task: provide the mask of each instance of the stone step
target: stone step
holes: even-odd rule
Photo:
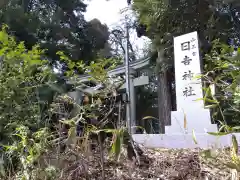
[[[197,144],[194,142],[192,134],[187,134],[180,133],[176,134],[168,134],[170,135],[164,134],[133,134],[132,136],[134,141],[148,148],[166,148],[183,149],[204,148],[202,149],[213,148],[222,148],[231,146],[232,142],[231,138],[231,134],[222,136],[216,136],[210,135],[206,133],[199,133],[195,134]],[[240,133],[234,133],[236,136],[239,143],[240,141]]]
[[[197,127],[192,126],[194,125],[187,125],[187,127],[185,130],[182,123],[182,125],[178,125],[166,126],[165,129],[165,134],[174,134],[179,133],[192,134],[193,130],[196,133],[200,133],[213,132],[217,132],[218,130],[217,125],[215,124],[210,124],[210,123],[206,125],[200,125]]]

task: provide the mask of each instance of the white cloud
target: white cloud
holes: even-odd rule
[[[88,3],[87,12],[85,13],[85,17],[88,21],[95,18],[99,19],[102,23],[106,24],[109,26],[111,26],[115,24],[121,19],[121,15],[120,12],[123,8],[127,7],[127,1],[125,0],[92,0]]]

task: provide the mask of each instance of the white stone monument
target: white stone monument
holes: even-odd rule
[[[166,126],[166,134],[173,134],[192,133],[192,129],[197,133],[206,133],[206,131],[215,132],[217,131],[217,125],[211,123],[210,111],[208,109],[204,109],[204,103],[202,99],[203,98],[202,85],[201,79],[195,77],[201,74],[200,62],[198,42],[198,37],[197,32],[193,32],[188,34],[182,35],[174,38],[175,69],[176,95],[177,111],[171,113],[171,126]]]
[[[199,148],[220,147],[231,146],[231,135],[219,136],[221,137],[210,135],[206,132],[217,132],[217,125],[211,123],[210,113],[209,109],[204,109],[204,104],[203,100],[198,100],[203,98],[202,85],[201,80],[194,77],[201,73],[199,51],[197,31],[188,34],[182,35],[174,38],[175,71],[176,89],[177,111],[171,113],[171,126],[166,126],[165,134],[135,134],[132,136],[135,142],[136,142],[150,148],[194,148],[201,147]],[[193,139],[193,131],[196,138],[197,144]],[[240,134],[235,134],[237,137],[240,143]]]

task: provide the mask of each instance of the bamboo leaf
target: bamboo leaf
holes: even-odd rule
[[[196,79],[196,80],[203,77],[203,75],[201,73],[200,75],[196,75],[192,78],[195,79]]]
[[[114,141],[112,146],[111,151],[115,156],[116,159],[119,160],[121,149],[122,142],[121,139],[121,134],[123,134],[119,131],[117,131],[117,132],[114,136]]]
[[[234,130],[240,130],[240,126],[236,126],[231,128]]]
[[[225,129],[223,128],[226,128],[226,125],[222,125],[219,129],[219,133],[220,132]]]
[[[231,169],[235,169],[238,170],[239,169],[237,165],[236,164],[232,162],[227,162],[229,163],[225,163],[225,167],[226,166]]]
[[[158,118],[151,116],[147,116],[141,119],[144,120],[153,119],[158,120]]]
[[[25,139],[24,138],[22,135],[18,134],[13,134],[21,138],[21,139]]]
[[[204,100],[204,102],[215,103],[213,104],[218,104],[218,101],[217,100],[213,100],[208,98],[199,98],[194,101],[197,101]]]
[[[203,98],[198,98],[193,101],[200,101],[205,99]]]
[[[184,129],[188,128],[187,127],[187,122],[186,113],[184,113]]]
[[[217,107],[217,104],[211,104],[213,105],[208,105],[204,107],[207,109],[213,108]]]
[[[91,131],[97,134],[101,132],[110,133],[114,133],[118,130],[114,129],[99,129],[101,130],[97,130]]]
[[[198,144],[195,134],[194,128],[192,131],[192,135],[194,143],[197,144]]]
[[[238,152],[238,143],[235,135],[232,135],[232,138],[233,150],[236,155]]]
[[[231,133],[229,132],[207,132],[208,134],[216,136],[221,136],[226,135]]]
[[[110,153],[113,154],[115,153],[116,146],[116,142],[117,134],[115,134],[117,133],[113,134],[112,140],[112,144]]]
[[[68,136],[67,143],[70,144],[75,144],[76,142],[76,127],[71,127],[68,132]]]
[[[223,127],[225,125],[222,121],[218,120],[218,121]]]

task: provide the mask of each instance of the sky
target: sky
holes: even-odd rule
[[[107,25],[110,29],[119,24],[119,21],[124,18],[124,15],[122,14],[121,13],[122,10],[127,7],[127,0],[88,0],[84,2],[89,5],[87,7],[87,11],[85,14],[85,18],[88,22],[89,21],[95,18],[99,19],[101,22],[102,23]],[[145,37],[139,38],[137,37],[136,33],[134,33],[130,35],[131,37],[131,42],[134,42],[135,46],[141,51],[142,47],[143,49],[144,47],[145,42],[149,42],[150,41],[149,39]]]
[[[99,19],[101,22],[106,24],[110,27],[116,24],[121,18],[122,17],[120,13],[121,9],[127,7],[127,0],[90,0],[85,2],[88,4],[87,11],[85,14],[85,17],[87,21],[91,20],[95,18]]]

